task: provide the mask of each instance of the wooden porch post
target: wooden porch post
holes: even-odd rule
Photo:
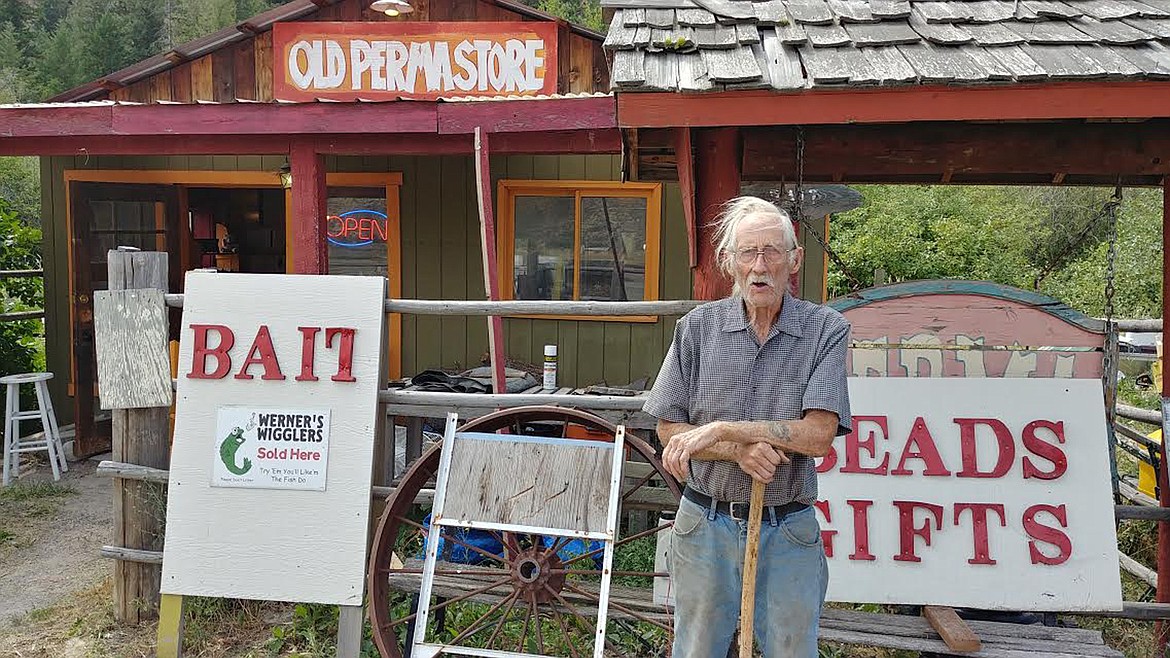
[[[695,196],[698,213],[698,224],[695,228],[697,260],[693,282],[693,298],[699,300],[716,299],[726,296],[731,290],[731,281],[719,270],[712,238],[716,229],[711,223],[718,215],[721,205],[739,194],[741,170],[741,136],[738,127],[701,129],[695,133]]]
[[[480,219],[482,260],[483,264],[485,292],[489,301],[498,301],[500,297],[500,283],[498,277],[492,192],[490,172],[490,147],[488,135],[475,127],[476,185]],[[506,380],[504,370],[505,355],[503,345],[502,317],[493,315],[488,317],[489,351],[493,377],[493,392],[498,394],[506,392]]]
[[[310,140],[295,140],[290,148],[290,166],[292,175],[291,206],[293,217],[293,261],[291,271],[297,274],[326,274],[328,270],[328,258],[326,233],[326,202],[327,194],[324,159],[323,155],[317,151],[315,143]]]
[[[1158,474],[1159,503],[1162,508],[1170,507],[1170,479],[1167,475],[1167,454],[1166,443],[1170,434],[1170,422],[1167,417],[1170,407],[1170,374],[1163,369],[1161,394],[1162,406],[1162,444]],[[1161,603],[1170,603],[1170,522],[1160,521],[1158,526],[1157,589],[1156,602]],[[1170,305],[1165,302],[1165,291],[1170,290],[1170,257],[1167,253],[1167,248],[1170,244],[1170,176],[1163,179],[1164,195],[1163,220],[1163,336],[1165,337],[1165,328],[1170,325]],[[1165,655],[1168,642],[1170,638],[1170,624],[1161,620],[1154,626],[1159,655]],[[1164,351],[1167,346],[1163,338]]]

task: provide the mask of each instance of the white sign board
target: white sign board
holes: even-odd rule
[[[190,272],[186,278],[161,592],[175,594],[361,606],[363,599],[373,456],[384,341],[385,278],[373,277],[261,275]]]
[[[325,491],[329,451],[330,413],[328,409],[284,409],[241,406],[225,406],[218,409],[216,439],[212,459],[212,487],[243,487]]]
[[[853,602],[929,604],[1015,610],[1120,610],[1122,603],[1101,382],[1087,379],[851,378],[849,382],[855,432],[836,439],[832,453],[819,461],[819,515],[830,572],[828,600]]]

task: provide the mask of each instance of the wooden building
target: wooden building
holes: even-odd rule
[[[103,431],[89,426],[93,411],[92,292],[105,288],[107,249],[126,245],[170,253],[170,289],[181,292],[184,271],[209,266],[229,271],[386,275],[393,298],[484,299],[485,292],[476,168],[487,162],[502,298],[624,300],[688,299],[692,293],[681,190],[676,182],[628,180],[602,41],[605,37],[510,0],[412,0],[412,12],[392,17],[371,7],[370,0],[295,0],[258,16],[34,105],[0,108],[0,154],[41,155],[48,357],[61,416],[76,416],[82,437]],[[558,344],[562,385],[623,384],[653,378],[669,341],[675,317],[505,319],[503,344],[509,361],[539,363],[545,344]],[[488,330],[482,318],[391,316],[388,380],[430,368],[462,369],[478,366],[488,350]],[[95,451],[104,443],[79,438],[79,453]],[[807,285],[819,298],[821,276]]]

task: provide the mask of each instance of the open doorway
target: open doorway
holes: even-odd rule
[[[191,235],[190,269],[211,268],[226,272],[265,273],[286,273],[286,212],[284,191],[279,189],[207,188],[188,188],[188,224]]]

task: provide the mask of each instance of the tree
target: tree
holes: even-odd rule
[[[23,224],[8,207],[4,199],[0,197],[0,269],[41,269],[40,247],[41,243],[41,233],[39,229]],[[0,322],[0,375],[17,373],[43,369],[44,364],[40,362],[38,345],[40,340],[39,321],[19,321],[15,322]],[[40,278],[0,279],[0,314],[43,308],[43,286]]]

